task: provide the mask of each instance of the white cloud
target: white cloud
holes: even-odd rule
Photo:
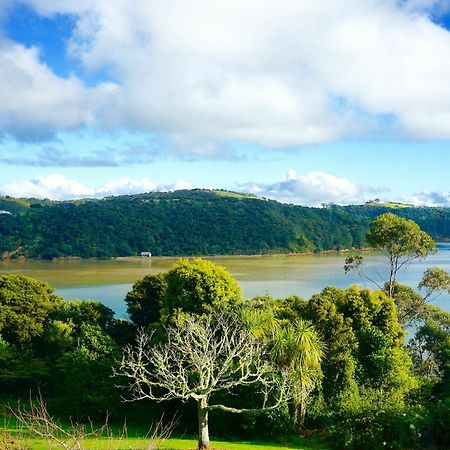
[[[50,68],[41,62],[38,49],[33,47],[28,48],[0,37],[0,126],[17,137],[24,139],[35,139],[61,129],[68,130],[85,126],[94,126],[105,121],[109,109],[106,105],[113,101],[116,93],[116,86],[112,83],[103,83],[94,88],[86,88],[79,79],[74,76],[67,79],[60,78],[53,73]]]
[[[410,196],[405,196],[404,201],[411,203],[415,205],[430,206],[435,206],[450,207],[450,192],[441,192],[429,190],[422,190]]]
[[[166,185],[158,185],[150,181],[145,177],[139,180],[124,177],[110,181],[98,187],[89,187],[79,181],[68,179],[63,175],[59,173],[54,173],[46,176],[37,176],[30,180],[0,185],[0,195],[8,195],[16,197],[23,197],[46,198],[56,200],[62,200],[95,197],[103,197],[116,195],[133,194],[151,191],[169,191],[192,188],[187,181],[179,180],[172,184]]]
[[[0,103],[0,120],[6,128],[13,128],[15,123],[66,129],[85,125],[108,128],[116,126],[155,132],[187,142],[214,142],[249,141],[267,146],[282,147],[321,142],[375,132],[394,132],[418,138],[450,138],[450,33],[432,22],[428,15],[438,7],[438,1],[414,0],[408,2],[368,0],[312,0],[308,1],[268,0],[262,3],[255,0],[152,0],[130,3],[124,0],[27,0],[40,14],[51,16],[57,13],[75,14],[78,20],[67,51],[87,70],[107,70],[117,82],[88,89],[79,78],[60,79],[41,63],[37,51],[6,42],[0,49],[0,96],[8,101]],[[215,152],[216,146],[211,145],[210,152]]]
[[[345,178],[339,178],[327,173],[317,171],[313,171],[298,175],[295,170],[290,169],[283,181],[279,182],[266,184],[250,183],[244,184],[240,186],[243,190],[265,197],[288,203],[312,206],[318,206],[322,203],[329,203],[344,204],[357,203],[361,204],[383,192],[387,192],[387,188],[376,188],[369,186],[356,184]]]

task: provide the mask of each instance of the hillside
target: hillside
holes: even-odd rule
[[[20,248],[16,254],[34,258],[51,258],[64,256],[95,257],[101,258],[106,257],[136,255],[143,251],[151,251],[153,255],[171,255],[244,254],[337,250],[365,246],[365,236],[370,219],[390,208],[379,205],[316,208],[288,205],[247,195],[224,191],[187,190],[168,193],[151,193],[95,199],[59,202],[47,200],[0,198],[0,209],[12,214],[0,214],[0,253],[8,254]],[[450,238],[450,208],[398,208],[394,213],[413,219],[436,238]]]

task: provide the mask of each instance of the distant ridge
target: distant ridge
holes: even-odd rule
[[[222,190],[209,190],[196,189],[171,192],[154,192],[97,199],[62,201],[0,197],[0,209],[12,214],[0,214],[0,252],[4,258],[21,256],[46,259],[72,256],[85,258],[92,257],[101,258],[138,255],[143,251],[149,251],[155,256],[179,256],[228,254],[290,253],[328,251],[364,247],[366,234],[370,220],[386,211],[392,211],[401,216],[415,221],[436,239],[450,240],[450,208],[415,207],[401,204],[372,202],[365,205],[340,206],[329,204],[322,208],[314,208],[285,204],[247,194]]]

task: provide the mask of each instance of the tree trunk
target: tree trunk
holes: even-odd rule
[[[198,400],[198,450],[206,450],[210,448],[209,435],[208,421],[208,417],[207,400],[206,399]]]

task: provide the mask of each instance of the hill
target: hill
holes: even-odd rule
[[[20,248],[15,254],[35,258],[52,258],[65,256],[94,257],[100,258],[119,256],[137,255],[142,251],[151,251],[153,255],[192,255],[276,253],[322,251],[361,247],[365,245],[365,235],[371,219],[391,208],[386,205],[341,206],[331,205],[324,208],[312,208],[285,204],[248,195],[218,190],[185,190],[167,193],[156,192],[96,199],[57,202],[48,200],[0,198],[0,210],[8,211],[12,214],[0,214],[0,251],[6,257]],[[395,208],[395,213],[414,220],[436,238],[450,239],[450,208],[419,208]]]

